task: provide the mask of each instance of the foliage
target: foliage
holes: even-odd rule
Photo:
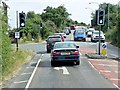
[[[13,76],[13,74],[15,74],[20,68],[23,64],[28,62],[30,59],[31,61],[31,59],[34,54],[32,51],[24,50],[19,49],[17,53],[15,49],[11,49],[11,55],[9,59],[9,61],[5,62],[10,64],[7,64],[5,68],[3,68],[4,72],[2,72],[2,81],[7,80],[5,79],[10,79],[8,78],[7,77]]]
[[[102,30],[105,34],[106,32],[106,39],[112,43],[113,44],[117,44],[115,45],[120,46],[120,42],[118,38],[119,34],[118,36],[119,33],[118,32],[120,26],[119,24],[118,26],[119,22],[120,13],[118,13],[119,9],[118,11],[118,6],[117,5],[109,4],[109,18],[110,24],[109,22],[110,26],[109,24],[110,28],[109,26],[110,30],[108,32],[107,28],[108,30],[108,14],[107,7],[107,3],[103,3],[102,6],[102,7],[105,11],[105,17],[104,26],[102,26]],[[94,28],[99,29],[99,26],[97,25],[94,26],[96,27]],[[92,16],[95,20],[95,14],[92,14]]]
[[[3,38],[0,38],[1,40],[1,50],[2,52],[0,54],[2,57],[2,72],[3,74],[6,70],[10,69],[9,68],[10,63],[9,65],[10,58],[9,60],[11,54],[10,51],[11,51],[10,46],[10,42],[8,34],[8,29],[7,16],[4,12],[7,12],[3,10],[3,7],[0,7],[1,13],[0,18],[1,22],[0,20],[2,27],[1,25],[0,34],[2,34],[1,37]]]
[[[41,15],[41,17],[44,22],[48,21],[48,20],[53,22],[55,24],[56,28],[61,29],[67,25],[68,25],[68,22],[67,22],[69,19],[69,15],[71,14],[69,14],[64,6],[60,6],[56,8],[53,8],[48,6],[45,10],[44,8],[44,11]],[[57,32],[57,31],[56,30],[56,32]]]

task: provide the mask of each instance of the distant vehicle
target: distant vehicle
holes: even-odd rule
[[[75,30],[75,25],[71,25],[70,28],[71,30]]]
[[[46,47],[47,49],[47,53],[50,53],[53,48],[53,47],[56,41],[57,42],[62,42],[61,36],[59,35],[51,35],[53,36],[49,36],[46,41],[47,43]]]
[[[66,29],[69,31],[69,35],[71,32],[70,27],[65,27],[65,29]]]
[[[74,41],[79,40],[87,41],[86,40],[86,31],[83,29],[79,29],[75,30],[73,34],[74,38]]]
[[[65,30],[61,31],[67,35],[69,35],[69,30],[67,29],[63,29]]]
[[[70,42],[56,42],[54,46],[52,51],[51,52],[51,65],[54,66],[55,66],[57,62],[72,62],[76,64],[77,65],[81,64],[80,63],[80,54],[78,50],[79,46],[76,46],[74,43]]]
[[[56,33],[53,35],[60,35],[62,39],[63,43],[66,37],[65,33]]]
[[[92,42],[99,41],[99,31],[94,31],[92,35],[91,40]],[[105,37],[102,31],[100,33],[100,38],[101,42],[103,42],[104,44],[105,40]]]
[[[87,37],[90,37],[90,39],[92,35],[95,30],[94,28],[89,28],[86,32]]]

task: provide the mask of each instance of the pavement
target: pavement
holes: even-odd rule
[[[83,47],[78,50],[80,51],[82,55],[84,55],[88,57],[88,61],[89,63],[92,67],[94,69],[100,74],[104,77],[112,82],[113,84],[114,85],[118,88],[120,89],[120,74],[119,76],[120,72],[120,68],[119,70],[120,66],[120,58],[115,57],[111,56],[105,56],[96,54],[96,50],[92,48],[83,48]]]

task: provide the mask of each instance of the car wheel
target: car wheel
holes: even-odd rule
[[[51,61],[51,66],[55,66],[55,62]]]
[[[76,65],[79,65],[80,63],[80,61],[78,61],[77,60]]]
[[[84,37],[83,41],[85,42],[86,40]]]
[[[74,40],[75,41],[76,41],[75,37]]]

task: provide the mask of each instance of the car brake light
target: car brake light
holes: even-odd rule
[[[61,55],[57,52],[53,52],[52,55],[54,56],[58,56]]]
[[[78,51],[74,51],[73,54],[79,54],[79,52]]]

